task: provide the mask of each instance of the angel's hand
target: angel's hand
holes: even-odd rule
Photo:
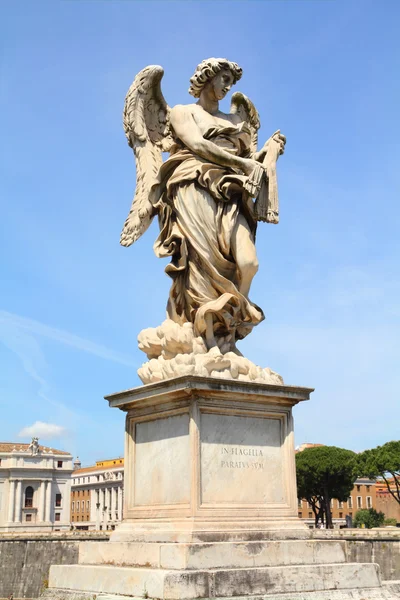
[[[283,154],[284,152],[286,141],[286,137],[277,130],[266,142],[261,152],[265,154],[273,154],[276,161],[279,156]]]
[[[244,158],[246,159],[241,159],[243,160],[241,168],[245,175],[250,176],[255,170],[255,169],[260,167],[259,161],[248,158]]]

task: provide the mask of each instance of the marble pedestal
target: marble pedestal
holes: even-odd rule
[[[161,382],[108,396],[109,405],[126,411],[125,478],[124,520],[112,536],[112,541],[217,541],[263,539],[265,532],[272,530],[300,530],[306,528],[298,518],[293,431],[292,406],[309,398],[311,389],[288,386],[279,386],[188,376]]]
[[[311,541],[309,530],[297,517],[297,503],[292,408],[297,403],[309,399],[311,389],[279,385],[271,385],[187,376],[140,387],[108,396],[110,406],[126,411],[125,476],[124,518],[107,543],[80,543],[78,565],[51,566],[47,596],[60,598],[70,596],[82,598],[85,594],[130,596],[170,600],[210,598],[267,597],[272,599],[290,591],[291,600],[306,597],[297,594],[310,593],[310,600],[360,598],[388,598],[381,593],[379,569],[377,565],[348,563],[344,544],[340,541]]]

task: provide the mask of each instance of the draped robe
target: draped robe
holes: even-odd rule
[[[181,324],[188,322],[193,323],[195,335],[204,335],[206,328],[205,316],[212,313],[214,334],[219,337],[231,334],[233,341],[245,337],[264,317],[262,310],[238,291],[239,272],[232,251],[232,237],[239,213],[245,216],[254,244],[256,227],[252,200],[242,187],[246,176],[234,168],[221,166],[202,158],[178,142],[160,169],[157,180],[151,191],[153,204],[158,208],[160,232],[154,246],[157,257],[170,257],[171,261],[165,271],[173,279],[167,307],[168,317]],[[249,155],[250,133],[245,122],[238,125],[212,125],[203,136],[232,154],[243,156]]]

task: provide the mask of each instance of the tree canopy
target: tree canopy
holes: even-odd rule
[[[384,512],[379,511],[379,512],[372,508],[369,509],[362,509],[357,512],[355,516],[354,523],[354,527],[359,527],[362,525],[369,529],[375,527],[380,527],[384,524],[385,518]]]
[[[355,481],[358,475],[358,468],[357,455],[352,451],[332,446],[317,446],[319,447],[308,448],[296,454],[296,464],[298,497],[306,499],[310,504],[315,516],[315,525],[320,520],[325,523],[328,528],[332,528],[332,520],[330,502],[332,498],[345,502],[351,493]]]
[[[390,441],[383,445],[373,449],[364,451],[358,456],[359,470],[361,474],[373,479],[382,478],[386,485],[388,490],[396,501],[400,504],[400,440],[398,441]]]

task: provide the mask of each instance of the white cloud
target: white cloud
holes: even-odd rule
[[[18,433],[18,437],[25,438],[39,437],[41,440],[48,439],[59,438],[67,435],[67,430],[63,427],[59,425],[50,423],[46,423],[41,421],[36,421],[35,423],[29,426],[25,427]]]

